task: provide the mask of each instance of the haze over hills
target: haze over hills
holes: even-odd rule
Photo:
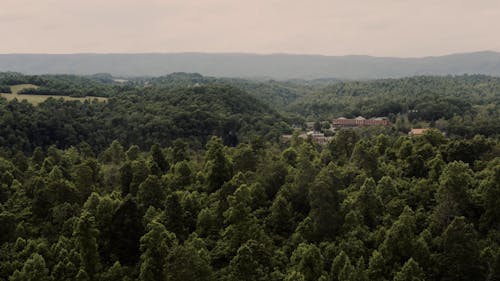
[[[331,77],[342,79],[361,79],[394,78],[418,75],[441,75],[482,74],[496,76],[500,76],[500,53],[496,52],[485,51],[481,52],[457,54],[433,57],[415,58],[403,58],[356,56],[333,56],[311,55],[273,54],[266,55],[231,53],[212,54],[208,53],[156,53],[134,54],[0,54],[0,71],[14,71],[29,74],[52,74],[56,73],[77,74],[109,73],[115,76],[133,77],[138,76],[154,76],[163,75],[174,72],[196,72],[205,75],[224,77],[289,79],[299,78],[312,79]]]

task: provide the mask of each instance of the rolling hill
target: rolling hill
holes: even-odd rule
[[[104,72],[117,76],[131,77],[144,76],[157,76],[175,72],[195,72],[205,75],[222,77],[261,78],[284,79],[315,79],[329,77],[344,79],[361,79],[394,78],[419,75],[441,75],[482,74],[496,76],[500,76],[500,53],[494,52],[475,52],[434,57],[414,58],[400,58],[357,56],[335,56],[272,54],[267,55],[228,53],[215,54],[201,53],[158,53],[136,54],[0,54],[0,71],[14,71],[30,74],[52,74],[56,73],[77,74],[90,74]]]

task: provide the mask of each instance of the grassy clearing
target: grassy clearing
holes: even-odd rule
[[[31,84],[21,84],[17,85],[10,86],[12,94],[16,94],[17,95],[19,91],[24,90],[22,89],[34,88],[38,88],[38,86]]]
[[[17,93],[23,89],[30,88],[36,88],[36,85],[28,84],[17,85],[11,86],[12,94],[4,93],[0,93],[0,95],[8,100],[12,100],[17,98],[20,101],[25,100],[30,103],[36,105],[46,100],[51,97],[57,99],[61,98],[66,101],[70,101],[79,100],[79,101],[92,100],[96,99],[101,102],[107,101],[107,98],[101,97],[93,97],[89,96],[83,97],[58,96],[52,95],[20,95]]]

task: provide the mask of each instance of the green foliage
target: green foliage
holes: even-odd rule
[[[324,167],[317,176],[314,183],[309,191],[309,197],[311,210],[309,215],[313,221],[314,241],[322,241],[332,239],[339,233],[342,223],[342,218],[340,209],[341,197],[339,190],[341,185],[335,173],[335,166],[332,162],[330,165]]]
[[[269,280],[271,260],[271,254],[264,244],[262,244],[254,240],[249,240],[239,248],[235,257],[230,261],[230,280],[249,280],[247,281],[256,280]]]
[[[137,199],[139,207],[144,211],[148,209],[151,205],[156,208],[160,208],[163,204],[165,200],[166,196],[164,188],[160,180],[157,176],[153,175],[149,175],[144,182],[139,185],[139,189],[137,193]]]
[[[421,281],[425,280],[424,274],[422,270],[419,266],[414,260],[410,258],[404,265],[400,271],[396,274],[393,280],[396,281]]]
[[[174,247],[177,243],[175,235],[167,231],[165,227],[160,223],[154,221],[148,224],[148,232],[140,238],[142,255],[141,258],[139,279],[142,281],[152,281],[159,280],[157,281],[165,280],[165,276],[167,273],[165,269],[165,265],[167,261],[167,256],[172,247]]]
[[[47,101],[36,106],[16,101],[0,100],[0,280],[105,280],[206,280],[300,280],[304,281],[371,280],[497,280],[500,275],[500,201],[500,143],[497,135],[498,113],[497,79],[478,76],[409,78],[393,80],[337,83],[261,82],[211,78],[187,74],[177,74],[171,77],[134,79],[128,85],[116,86],[106,74],[79,79],[72,76],[28,76],[9,74],[0,76],[0,83],[36,83],[40,89],[65,84],[77,94],[86,92],[95,85],[111,96],[107,103]],[[277,143],[278,136],[288,129],[285,121],[300,126],[305,117],[326,128],[323,120],[314,120],[313,116],[325,114],[323,110],[334,117],[338,114],[375,116],[384,114],[397,123],[395,128],[338,130],[327,146],[294,136],[290,143]],[[238,84],[253,95],[282,105],[271,107],[286,111],[315,97],[318,104],[295,111],[278,113],[233,86]],[[417,123],[438,127],[447,134],[432,129],[419,137],[408,137],[402,132]],[[311,116],[294,116],[289,121],[281,116],[303,111]],[[473,134],[483,130],[492,130],[484,136]],[[275,91],[276,96],[262,97]]]
[[[100,260],[97,245],[97,237],[99,232],[95,225],[95,219],[89,212],[84,212],[77,221],[76,224],[74,234],[76,241],[79,250],[82,268],[85,272],[90,280],[94,280],[95,276],[100,270]]]
[[[296,249],[293,253],[290,260],[292,268],[303,274],[305,281],[310,281],[317,280],[321,275],[323,271],[324,265],[323,266],[324,261],[323,257],[319,249],[314,245],[301,243]]]
[[[40,254],[34,253],[31,257],[27,259],[22,268],[21,271],[15,271],[13,275],[8,279],[11,281],[50,281],[52,280],[49,275],[49,271],[46,266],[45,260]]]
[[[153,163],[157,165],[161,172],[164,172],[168,170],[170,166],[165,157],[158,144],[154,144],[151,148],[151,152],[150,152],[153,162]]]
[[[11,88],[9,86],[5,85],[0,85],[0,93],[11,93]]]
[[[222,187],[223,183],[231,178],[232,170],[229,161],[226,157],[224,153],[221,139],[214,137],[207,144],[206,162],[205,164],[206,180],[209,193],[210,192],[214,192]]]
[[[213,280],[213,273],[209,263],[210,261],[206,252],[206,249],[197,247],[196,242],[191,241],[181,245],[174,245],[168,254],[165,266],[166,281],[184,280],[189,281],[208,281]]]
[[[482,279],[484,274],[482,272],[480,255],[476,232],[472,225],[466,222],[464,217],[456,217],[449,225],[442,234],[440,238],[443,251],[439,258],[439,266],[442,270],[442,275],[441,280],[461,280]]]
[[[462,162],[452,162],[447,165],[444,170],[439,179],[440,186],[436,194],[436,199],[437,203],[434,214],[434,222],[436,226],[442,228],[447,226],[455,216],[470,214],[471,199],[470,190],[472,189],[473,181],[472,172],[468,166],[468,165]]]
[[[0,146],[14,147],[18,150],[30,153],[38,146],[45,148],[56,143],[61,149],[77,145],[83,142],[87,143],[97,152],[103,152],[115,139],[126,147],[136,144],[144,149],[154,144],[167,145],[178,139],[184,139],[191,147],[202,148],[214,134],[224,139],[224,144],[237,145],[240,140],[248,140],[255,135],[261,135],[267,140],[277,140],[282,133],[290,131],[284,117],[264,104],[238,89],[228,86],[207,85],[202,87],[175,89],[134,87],[130,89],[121,89],[116,92],[112,89],[103,89],[102,94],[113,96],[106,102],[86,102],[49,99],[36,106],[15,100],[0,103],[0,111],[5,113],[0,120],[0,134],[5,137],[0,139]],[[101,156],[108,162],[124,156],[119,151],[110,151]],[[180,145],[173,156],[174,162],[187,156]],[[43,87],[37,89],[28,91],[41,91]]]

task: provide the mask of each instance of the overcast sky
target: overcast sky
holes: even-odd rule
[[[0,53],[70,53],[93,52],[97,53],[160,52],[228,52],[261,53],[291,53],[337,55],[359,54],[381,56],[417,57],[486,50],[500,51],[500,0],[288,0],[0,0]]]

